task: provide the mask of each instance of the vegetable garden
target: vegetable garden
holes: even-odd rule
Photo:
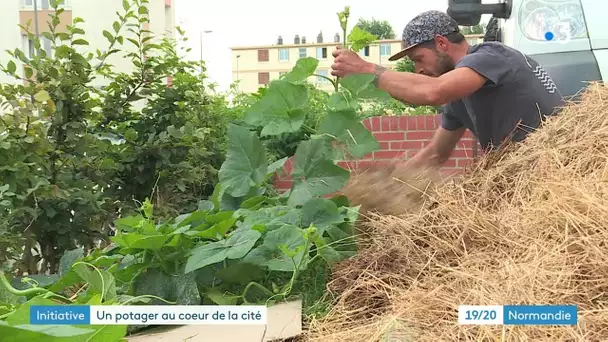
[[[362,157],[380,147],[370,132],[362,125],[361,103],[392,101],[389,95],[373,86],[373,75],[357,75],[331,80],[336,90],[330,96],[309,85],[308,79],[316,76],[317,59],[301,58],[290,72],[247,99],[255,101],[240,108],[230,107],[224,97],[209,94],[199,70],[205,65],[183,60],[175,41],[157,39],[143,27],[147,20],[147,0],[123,0],[124,11],[103,35],[108,41],[108,50],[83,54],[78,47],[89,45],[76,17],[65,33],[57,31],[60,1],[50,0],[55,11],[50,14],[49,31],[42,34],[53,43],[54,56],[47,56],[38,38],[24,28],[37,47],[33,59],[17,48],[9,53],[13,59],[0,69],[20,82],[0,85],[0,223],[1,272],[0,277],[0,335],[33,341],[115,341],[142,327],[113,326],[38,326],[29,324],[29,305],[44,304],[136,305],[141,304],[271,304],[301,296],[309,312],[323,311],[325,278],[332,265],[356,254],[353,231],[359,212],[344,196],[331,196],[349,180],[349,171],[338,166],[334,161]],[[376,38],[356,27],[347,35],[349,7],[338,15],[346,47],[358,51]],[[294,151],[293,186],[287,193],[277,193],[271,186],[273,176]],[[129,73],[114,71],[108,60],[121,53],[123,44],[134,48],[123,57],[131,59],[134,69]],[[274,146],[284,146],[288,140],[293,151],[269,151]],[[23,63],[25,78],[20,75],[16,61]],[[102,79],[107,85],[95,88],[93,81]],[[172,75],[172,86],[166,86],[166,75]]]

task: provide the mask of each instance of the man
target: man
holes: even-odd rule
[[[388,59],[394,61],[407,56],[415,63],[415,73],[391,71],[362,59],[353,51],[342,49],[333,52],[335,58],[331,74],[342,77],[355,73],[374,73],[376,86],[386,91],[393,97],[403,102],[412,104],[442,106],[441,123],[430,143],[404,165],[431,166],[437,167],[448,159],[467,128],[476,135],[483,148],[488,150],[508,140],[522,141],[527,133],[540,125],[541,117],[554,114],[556,109],[564,104],[562,96],[549,76],[537,62],[518,51],[497,42],[485,42],[471,47],[460,32],[458,24],[446,14],[438,11],[427,11],[417,16],[408,23],[403,32],[403,50]]]

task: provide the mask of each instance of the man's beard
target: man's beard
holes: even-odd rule
[[[447,54],[436,52],[437,60],[436,69],[437,73],[437,77],[455,69],[455,65],[451,58]]]

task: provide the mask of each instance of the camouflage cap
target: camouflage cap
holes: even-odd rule
[[[440,11],[430,10],[422,13],[413,18],[406,26],[403,31],[402,37],[404,49],[389,58],[389,61],[394,61],[403,58],[408,50],[419,44],[432,40],[437,36],[443,36],[460,31],[458,23],[446,13]]]

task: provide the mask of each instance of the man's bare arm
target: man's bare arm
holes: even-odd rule
[[[457,143],[462,137],[466,130],[464,127],[454,131],[450,131],[443,128],[439,127],[435,132],[431,142],[403,164],[398,166],[398,169],[404,170],[416,168],[438,167],[448,160]]]
[[[406,72],[391,71],[378,66],[373,66],[374,70],[367,70],[367,72],[372,72],[377,75],[377,87],[387,92],[393,97],[403,102],[418,105],[441,105],[462,98],[471,94],[478,90],[486,83],[487,79],[470,68],[464,67],[453,70],[439,77],[431,77],[424,75]]]

